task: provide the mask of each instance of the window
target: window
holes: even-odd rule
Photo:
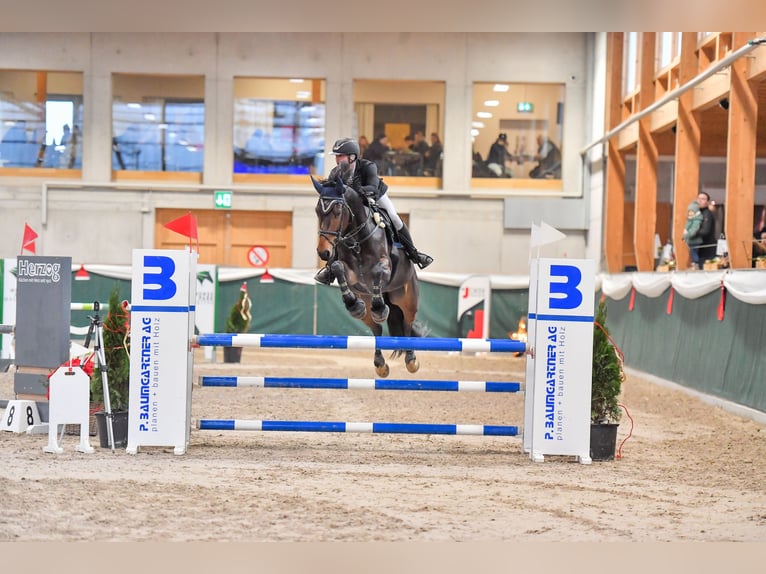
[[[442,177],[443,149],[442,139],[444,120],[445,84],[441,82],[419,81],[354,80],[354,105],[356,132],[353,136],[359,139],[363,157],[377,163],[379,174],[396,177]]]
[[[657,70],[667,67],[675,60],[680,57],[681,43],[681,32],[662,32],[657,35],[658,49]]]
[[[628,95],[635,91],[637,87],[638,61],[639,56],[638,49],[638,32],[628,32],[625,37],[624,61],[623,66],[623,95]]]
[[[521,83],[475,83],[473,90],[473,112],[471,133],[472,149],[472,178],[485,178],[561,180],[561,144],[563,137],[563,118],[565,86],[561,84]]]
[[[113,170],[118,171],[202,172],[204,153],[204,81],[203,77],[121,75],[113,76],[114,96],[112,111],[113,134],[112,147],[112,158]]]
[[[235,174],[297,174],[322,173],[324,166],[323,158],[325,143],[325,106],[324,101],[325,81],[320,79],[234,78],[234,147],[233,170]]]
[[[0,168],[35,168],[80,169],[82,161],[82,74],[74,72],[53,72],[10,70],[0,70]]]

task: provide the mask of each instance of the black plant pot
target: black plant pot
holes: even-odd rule
[[[223,355],[224,363],[241,363],[242,347],[223,347]]]
[[[599,461],[614,460],[616,447],[617,430],[619,425],[615,423],[605,423],[603,424],[591,424],[590,437],[590,455],[592,460]]]
[[[122,410],[120,411],[112,411],[112,420],[114,444],[115,448],[123,448],[127,446],[128,432],[128,410]],[[106,413],[102,411],[94,413],[97,425],[100,444],[100,448],[110,448],[108,434]]]

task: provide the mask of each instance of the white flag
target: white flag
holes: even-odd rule
[[[546,245],[560,240],[566,238],[566,235],[558,230],[542,221],[539,227],[532,222],[530,248]]]

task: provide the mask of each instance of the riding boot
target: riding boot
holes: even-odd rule
[[[318,282],[326,285],[330,285],[333,281],[334,277],[330,270],[328,266],[325,266],[318,271],[313,279]]]
[[[397,231],[398,237],[409,259],[414,263],[418,265],[422,270],[433,262],[433,258],[426,254],[418,251],[414,244],[406,224],[403,227]]]

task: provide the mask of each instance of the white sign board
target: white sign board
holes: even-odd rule
[[[460,329],[459,337],[468,338],[479,338],[484,339],[489,338],[491,285],[489,276],[470,276],[460,286],[458,300],[458,311],[457,316]]]
[[[590,464],[590,411],[595,283],[595,262],[591,260],[553,259],[540,259],[532,262],[536,267],[536,295],[534,299],[535,309],[531,308],[533,298],[530,294],[529,323],[533,330],[528,331],[534,354],[532,401],[532,419],[525,423],[524,445],[528,440],[527,433],[531,430],[531,459],[542,462],[544,455],[576,455],[582,464]]]
[[[135,454],[140,446],[173,446],[175,454],[184,454],[188,446],[191,403],[191,380],[193,356],[190,343],[194,328],[197,254],[193,252],[172,250],[134,250],[132,261],[130,388],[127,453]]]

